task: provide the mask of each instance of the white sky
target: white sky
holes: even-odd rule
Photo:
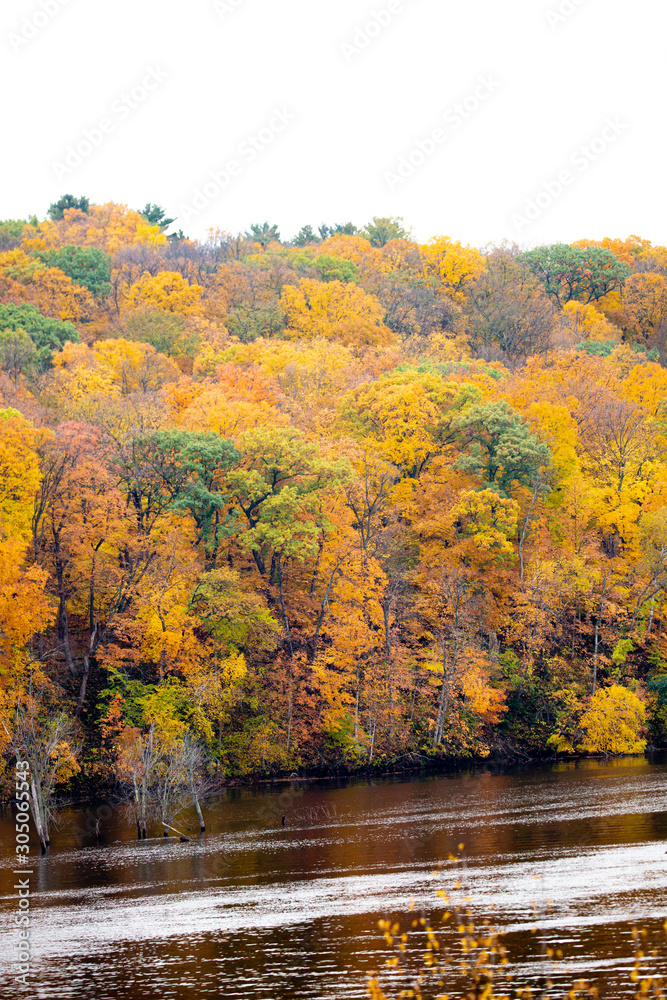
[[[284,239],[293,236],[302,225],[351,221],[361,226],[373,215],[402,215],[420,241],[440,233],[477,245],[508,238],[527,244],[636,234],[667,245],[665,202],[665,46],[667,7],[663,0],[381,0],[216,0],[176,0],[4,0],[0,14],[0,35],[4,128],[0,218],[44,217],[49,204],[65,192],[142,207],[148,200],[162,204],[189,236],[200,237],[210,225],[236,232],[264,219],[278,224]],[[388,181],[387,175],[439,126],[444,140],[409,179]],[[76,167],[63,166],[68,145],[76,145],[106,117],[108,134]],[[271,124],[276,109],[295,117],[253,160],[244,142]],[[195,192],[232,159],[239,165],[224,192],[212,188],[194,212]],[[350,51],[358,27],[387,10],[389,21],[361,51]],[[130,110],[122,98],[141,82],[150,68],[168,76]],[[466,120],[447,111],[466,99],[472,112]],[[526,204],[542,191],[541,204],[526,223]],[[555,198],[543,186],[558,194],[554,181],[566,169],[569,181]],[[482,78],[491,82],[481,103],[472,97]]]

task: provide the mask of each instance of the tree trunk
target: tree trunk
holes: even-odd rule
[[[606,580],[605,578],[599,614],[596,620],[594,638],[594,656],[593,665],[592,688],[592,694],[595,695],[597,687],[598,659],[599,647],[599,633],[605,607],[606,587]]]
[[[357,664],[356,681],[355,712],[354,725],[354,737],[356,741],[358,737],[359,707],[360,701],[360,684],[361,664],[359,660]]]
[[[447,713],[449,705],[449,679],[447,672],[446,651],[443,651],[443,680],[439,702],[433,741],[433,748],[436,748],[442,740]]]
[[[147,778],[145,773],[142,778],[142,781],[140,789],[140,821],[143,839],[147,839],[146,808],[146,790]]]
[[[288,712],[288,725],[286,750],[289,751],[291,744],[294,697],[294,683],[292,661],[290,661],[289,668],[289,689]]]
[[[387,663],[387,677],[389,693],[390,728],[390,738],[393,739],[395,734],[394,693],[394,683],[392,667],[392,663],[390,659]]]
[[[279,561],[278,566],[279,596],[284,621],[286,634],[291,657],[293,657],[294,653],[289,623],[284,600],[282,566]]]
[[[31,790],[33,805],[33,817],[36,829],[39,837],[41,849],[41,853],[45,854],[49,845],[48,834],[43,825],[42,818],[42,812],[40,806],[40,800],[34,776],[31,772]]]
[[[86,695],[88,681],[90,669],[90,656],[87,652],[83,659],[83,670],[79,694],[74,718],[79,719],[81,714]]]
[[[371,740],[370,744],[369,761],[369,765],[372,763],[374,751],[374,746],[377,724],[376,720],[369,728],[372,730]]]
[[[83,671],[79,695],[75,712],[75,718],[79,719],[85,700],[90,669],[90,663],[98,644],[98,626],[96,622],[91,624],[91,632],[88,652],[84,655],[83,662]]]
[[[311,662],[316,657],[319,645],[321,631],[325,615],[328,608],[328,602],[334,579],[339,568],[338,562],[331,573],[325,594],[322,600],[315,633],[312,643],[310,656]]]
[[[62,644],[63,649],[68,669],[73,677],[77,674],[71,651],[69,639],[68,619],[65,596],[63,565],[58,559],[56,562],[56,572],[58,587],[59,600],[58,617],[57,616],[59,638]]]
[[[391,641],[390,618],[390,603],[387,598],[382,604],[383,613],[385,648],[385,656],[389,659],[391,655]]]
[[[206,828],[194,780],[192,776],[190,776],[190,783],[191,793],[197,816],[200,823],[200,832],[204,833]]]
[[[136,777],[136,773],[133,773],[133,781],[135,800],[135,818],[137,829],[138,840],[142,840],[142,830],[140,820],[140,795],[138,783]]]
[[[266,567],[264,561],[259,552],[253,550],[252,554],[256,565],[261,576],[266,576]]]
[[[520,571],[520,580],[524,581],[524,562],[523,549],[530,521],[531,515],[538,498],[542,483],[539,479],[535,485],[530,505],[526,515],[522,532],[519,543]]]

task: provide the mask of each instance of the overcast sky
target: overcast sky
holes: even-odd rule
[[[506,238],[526,244],[637,234],[666,245],[665,184],[665,45],[667,6],[663,0],[395,0],[133,0],[4,0],[1,12],[4,134],[0,218],[44,217],[50,203],[66,192],[141,208],[147,201],[160,203],[188,235],[201,238],[210,225],[237,232],[265,219],[279,225],[283,238],[292,237],[302,225],[351,221],[361,226],[373,215],[401,215],[420,242],[441,233],[479,246]]]

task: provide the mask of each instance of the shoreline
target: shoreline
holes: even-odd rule
[[[316,772],[308,770],[303,774],[280,775],[267,777],[233,777],[210,790],[207,800],[215,799],[229,790],[237,790],[276,786],[328,784],[339,782],[349,783],[382,781],[392,779],[418,780],[424,778],[461,774],[467,771],[493,770],[498,772],[509,771],[525,767],[538,768],[542,766],[567,763],[576,764],[588,761],[612,761],[643,758],[648,761],[656,754],[667,753],[667,747],[651,747],[642,753],[613,755],[607,754],[585,754],[524,757],[496,756],[443,760],[427,764],[399,769],[382,769],[372,770],[367,768]],[[84,808],[114,801],[119,804],[125,797],[112,789],[91,789],[82,795],[58,800],[55,804],[56,812],[68,809]],[[12,806],[14,799],[0,800],[0,814]]]

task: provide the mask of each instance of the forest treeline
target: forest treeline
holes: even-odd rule
[[[131,790],[138,812],[160,795],[166,819],[178,788],[239,776],[396,766],[427,759],[565,752],[636,752],[667,741],[667,370],[667,249],[636,237],[521,249],[508,243],[479,250],[442,236],[418,245],[397,219],[304,229],[288,244],[268,222],[237,236],[215,229],[203,243],[165,234],[172,222],[155,204],[140,211],[68,196],[51,207],[48,218],[0,222],[0,752],[30,763],[44,814],[54,791],[121,784]]]

